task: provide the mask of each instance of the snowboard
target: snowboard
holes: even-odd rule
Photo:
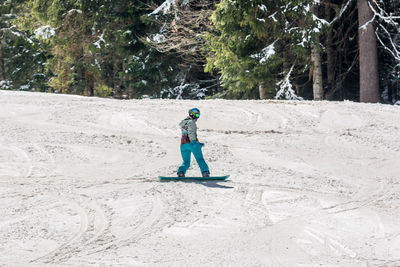
[[[226,175],[224,176],[220,176],[202,177],[176,177],[160,176],[158,177],[160,181],[169,181],[173,180],[177,181],[182,180],[207,181],[222,181],[227,179],[230,175]]]

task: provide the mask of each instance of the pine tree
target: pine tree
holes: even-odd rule
[[[113,3],[114,7],[107,10],[113,10],[103,15],[108,18],[109,24],[105,26],[107,30],[104,38],[109,41],[109,47],[105,46],[100,49],[102,54],[105,50],[107,55],[115,55],[112,61],[114,62],[113,66],[109,66],[109,69],[113,69],[115,79],[114,88],[115,93],[119,97],[139,98],[143,95],[159,96],[161,89],[169,77],[168,72],[168,59],[155,49],[147,45],[146,36],[158,27],[155,22],[150,21],[143,18],[153,11],[153,1],[143,1],[139,3],[119,2]]]
[[[14,1],[2,1],[0,5],[0,88],[49,91],[121,98],[139,98],[143,96],[178,98],[200,98],[216,93],[215,97],[240,98],[260,98],[317,99],[341,100],[347,99],[364,101],[362,91],[367,87],[359,83],[378,84],[364,78],[364,71],[378,64],[380,85],[374,85],[374,102],[379,98],[379,89],[385,102],[394,103],[400,99],[400,45],[398,41],[400,20],[398,3],[392,0],[360,1],[368,6],[369,17],[359,30],[357,1],[349,0],[332,1],[291,0],[251,0],[146,0],[137,2],[100,0],[87,1],[73,0],[18,0]],[[376,31],[370,31],[370,38],[377,37],[377,64],[359,63],[359,58],[370,59],[375,57],[365,57],[363,51],[373,51],[362,46],[376,42],[362,41],[362,29],[372,25],[376,26]],[[202,69],[205,62],[207,74]],[[374,74],[366,78],[378,77]]]
[[[21,16],[29,11],[26,7],[25,1],[5,1],[0,6],[1,11],[0,24],[0,37],[1,35],[0,46],[0,79],[4,80],[1,88],[6,89],[36,90],[45,91],[49,88],[46,85],[51,73],[46,66],[46,61],[49,56],[47,52],[48,47],[37,39],[35,35],[20,29],[16,26],[18,20]]]
[[[207,67],[208,71],[216,70],[220,71],[223,85],[227,89],[225,97],[251,98],[264,97],[290,98],[297,99],[296,93],[301,91],[302,84],[306,80],[307,71],[310,67],[310,44],[317,42],[317,37],[324,28],[325,21],[313,15],[311,1],[251,1],[241,0],[235,1],[222,0],[211,18],[219,33],[209,35],[209,54]]]
[[[157,28],[156,23],[144,20],[143,17],[152,12],[153,0],[136,2],[99,0],[93,1],[85,1],[71,0],[67,1],[51,0],[32,0],[31,4],[34,20],[32,24],[44,26],[48,24],[52,27],[57,29],[56,34],[52,42],[52,55],[51,66],[57,75],[51,79],[50,86],[59,92],[66,93],[107,96],[112,95],[117,98],[133,98],[140,97],[145,94],[160,96],[162,89],[173,83],[170,79],[177,70],[171,68],[170,57],[164,55],[146,44],[145,38],[148,33]]]

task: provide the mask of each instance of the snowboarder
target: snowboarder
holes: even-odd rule
[[[197,129],[196,122],[200,116],[200,110],[197,108],[193,108],[189,110],[189,116],[185,119],[180,122],[179,126],[181,127],[182,135],[181,140],[181,144],[180,148],[183,161],[177,172],[178,177],[185,177],[186,172],[190,166],[191,156],[192,152],[201,170],[203,177],[209,177],[210,175],[208,166],[205,161],[201,150],[205,143],[200,143],[197,138]]]

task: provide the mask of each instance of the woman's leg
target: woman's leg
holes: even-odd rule
[[[178,174],[181,172],[183,172],[185,174],[188,169],[189,169],[191,160],[191,153],[190,144],[182,144],[180,148],[183,161],[182,165],[179,168],[177,172]]]
[[[204,171],[209,171],[208,165],[206,163],[203,156],[201,148],[203,147],[201,145],[197,143],[192,145],[192,151],[197,162],[200,168],[202,173],[206,172]]]

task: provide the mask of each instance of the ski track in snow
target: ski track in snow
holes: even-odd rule
[[[400,266],[400,179],[398,173],[400,158],[400,108],[392,106],[343,102],[249,101],[212,100],[208,101],[146,100],[121,101],[109,99],[35,93],[0,91],[0,237],[0,266],[95,266],[104,265],[151,266]],[[232,174],[226,182],[158,182],[157,175],[174,175],[181,161],[179,152],[180,134],[177,124],[185,117],[188,109],[195,106],[203,112],[198,124],[199,139],[206,143],[204,154],[213,175]],[[199,175],[197,163],[193,160],[188,175]]]

